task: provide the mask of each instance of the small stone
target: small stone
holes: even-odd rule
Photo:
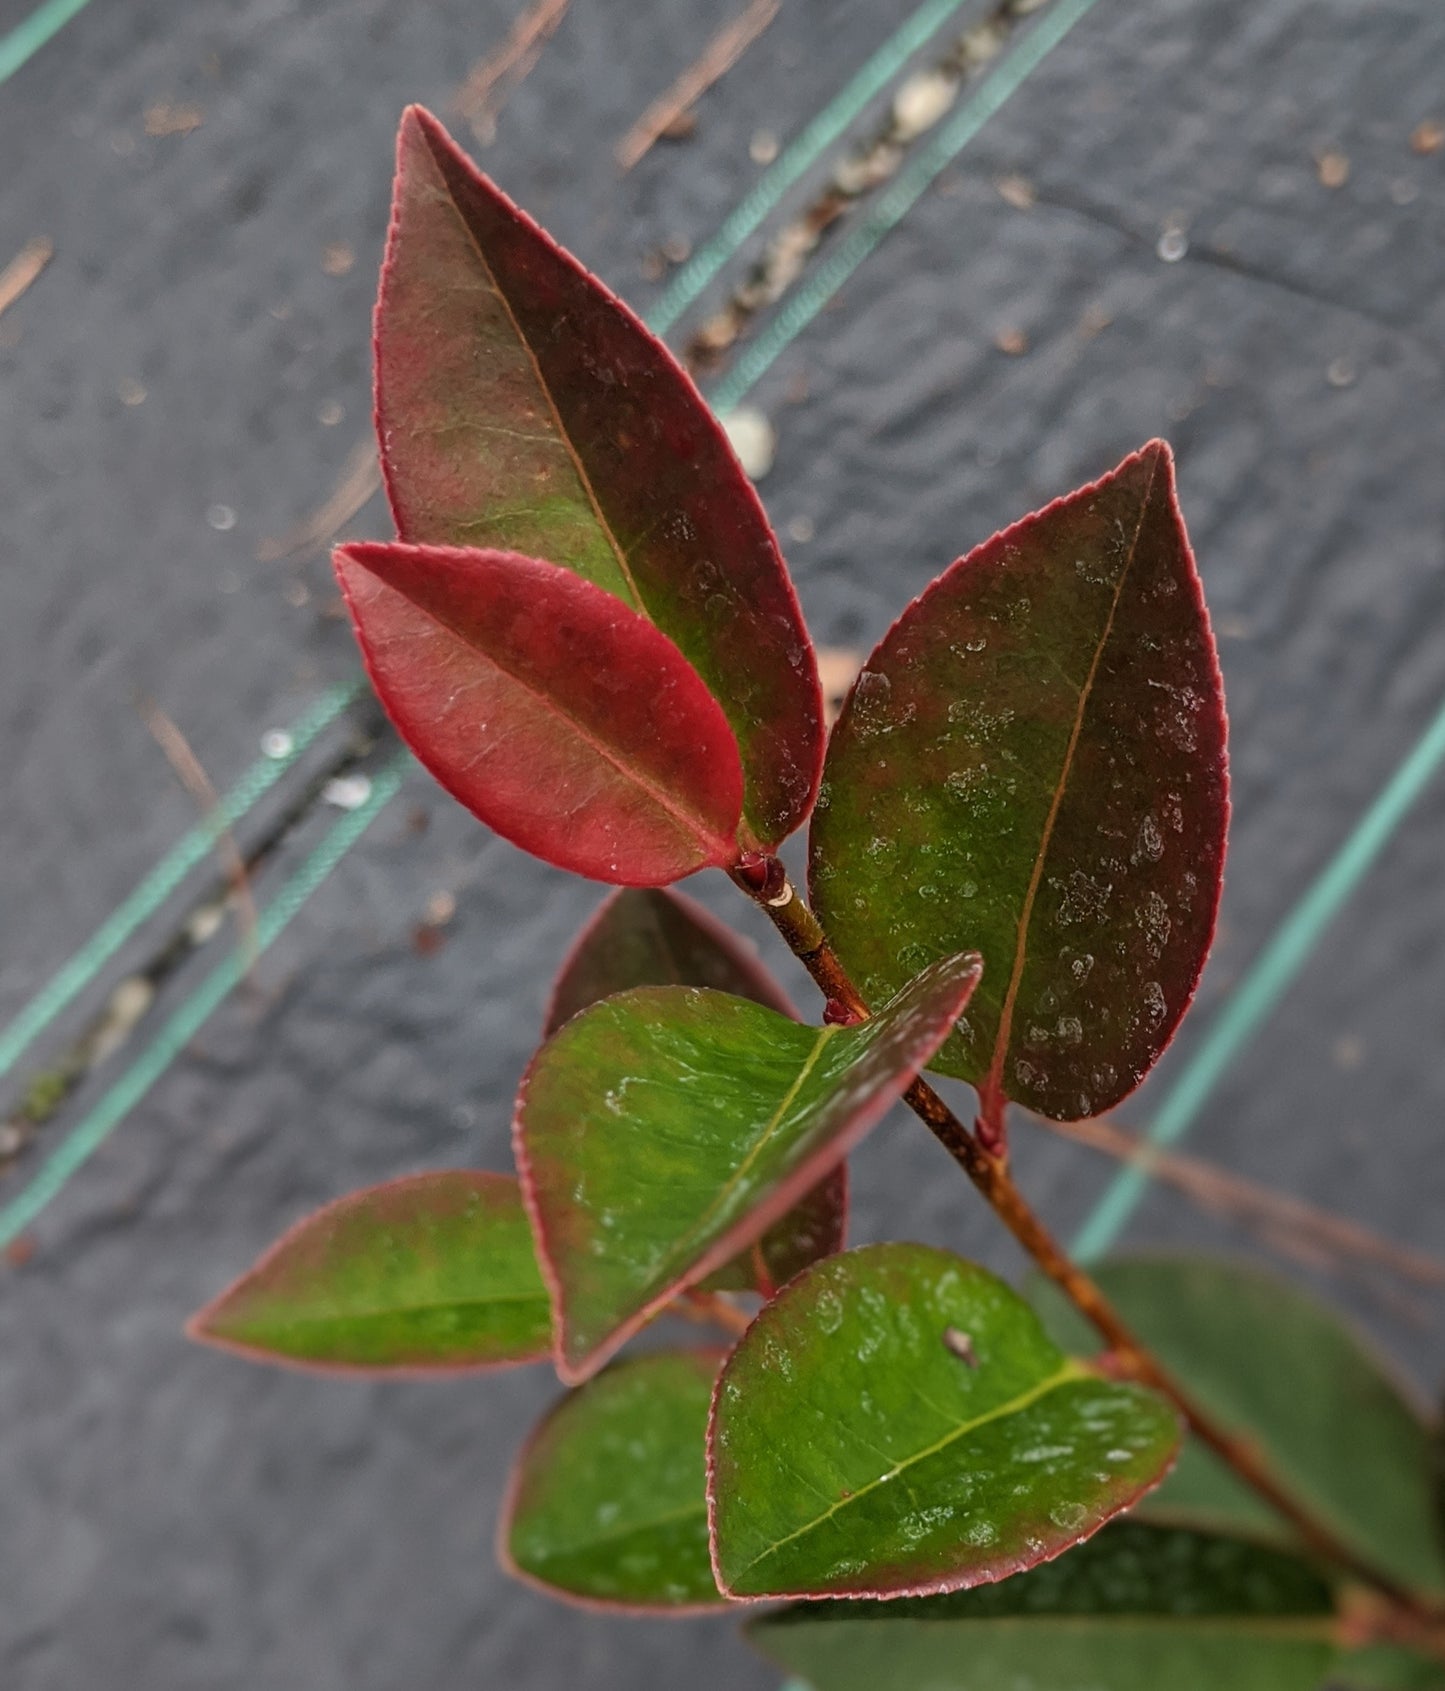
[[[1354,384],[1357,378],[1357,371],[1352,359],[1342,355],[1331,361],[1326,370],[1326,378],[1330,386],[1337,388],[1346,388]]]
[[[372,782],[367,775],[358,773],[333,778],[324,785],[321,795],[323,802],[345,811],[354,811],[362,807],[370,798],[372,791]]]
[[[290,757],[294,749],[294,740],[290,733],[282,729],[271,729],[262,734],[260,744],[263,755],[274,760],[280,760]]]
[[[959,85],[956,78],[938,70],[930,70],[916,74],[905,81],[896,94],[893,104],[893,138],[906,144],[932,127],[943,117],[955,100]]]
[[[765,166],[774,162],[780,150],[777,136],[769,130],[761,129],[753,134],[749,146],[749,156],[754,163],[760,166]]]
[[[1024,332],[1016,326],[1004,326],[997,331],[994,338],[994,344],[999,351],[1011,356],[1019,356],[1027,352],[1029,343]]]
[[[1337,189],[1345,185],[1350,176],[1350,161],[1344,153],[1337,151],[1326,151],[1317,155],[1316,159],[1318,179],[1323,186],[1329,189]]]
[[[317,417],[322,426],[331,427],[340,423],[344,416],[344,408],[339,402],[333,399],[323,401],[318,408]]]
[[[132,378],[125,378],[118,384],[117,393],[122,404],[128,407],[135,407],[141,405],[147,397],[147,389],[138,381]]]
[[[327,243],[323,250],[321,264],[324,274],[335,277],[344,276],[354,267],[355,255],[350,245],[344,242]]]
[[[1416,126],[1410,137],[1410,144],[1412,151],[1421,156],[1428,156],[1438,152],[1445,143],[1445,124],[1433,119],[1426,119]]]
[[[799,515],[792,518],[787,525],[788,536],[796,543],[805,544],[813,540],[815,533],[815,525],[813,519],[806,515]]]
[[[1018,174],[1009,174],[999,178],[996,183],[996,189],[1002,199],[1008,204],[1019,210],[1029,210],[1036,204],[1037,194],[1033,183],[1025,176]]]
[[[767,415],[755,407],[741,406],[727,413],[719,420],[745,472],[754,483],[764,478],[773,466],[776,453],[776,431]]]

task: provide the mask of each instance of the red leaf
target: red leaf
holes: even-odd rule
[[[736,744],[722,711],[684,657],[664,634],[613,596],[555,565],[505,552],[369,543],[339,548],[334,558],[373,684],[404,739],[433,775],[467,808],[514,843],[565,869],[622,885],[655,885],[734,860],[743,782]]]
[[[413,106],[401,121],[392,221],[376,319],[377,420],[387,489],[401,538],[414,542],[492,546],[549,559],[615,593],[674,640],[721,703],[739,743],[746,775],[745,840],[772,847],[804,818],[815,796],[822,753],[821,704],[815,662],[799,607],[762,509],[717,423],[683,369],[627,308],[479,173],[431,115]]]
[[[1156,440],[1101,479],[1012,526],[951,566],[901,615],[860,674],[829,743],[826,793],[812,823],[811,880],[816,906],[834,946],[866,997],[882,998],[934,957],[977,946],[987,965],[980,991],[932,1066],[976,1084],[992,1114],[1006,1097],[1057,1120],[1106,1111],[1138,1085],[1168,1043],[1192,996],[1212,939],[1222,875],[1228,808],[1222,685],[1198,576],[1178,507],[1168,446]]]

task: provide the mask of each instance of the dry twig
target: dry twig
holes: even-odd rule
[[[349,456],[334,490],[319,508],[282,537],[263,541],[255,552],[259,562],[274,562],[304,557],[322,549],[342,526],[358,514],[381,487],[380,468],[374,443],[368,439],[358,443]]]
[[[139,707],[144,721],[182,783],[208,819],[218,816],[220,799],[214,786],[179,727],[156,703],[142,698]],[[216,832],[217,851],[234,898],[240,942],[248,973],[259,955],[257,911],[244,856],[230,828],[221,825]]]
[[[0,315],[21,298],[39,276],[53,256],[54,246],[48,237],[35,237],[26,243],[15,257],[0,273]]]
[[[618,144],[615,157],[623,172],[631,170],[666,131],[679,124],[702,94],[731,69],[748,47],[771,23],[778,13],[778,0],[751,0],[744,12],[718,32],[698,60],[681,74],[667,90],[647,108]]]
[[[495,137],[496,119],[507,100],[533,68],[544,44],[560,25],[571,0],[537,0],[519,16],[503,45],[474,65],[452,103],[454,110],[468,121],[478,142],[486,145]]]

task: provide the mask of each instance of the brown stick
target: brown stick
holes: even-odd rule
[[[214,786],[180,728],[157,704],[145,698],[138,704],[144,720],[175,773],[208,820],[219,815],[220,800]],[[245,859],[231,830],[223,825],[216,831],[216,847],[236,904],[237,925],[247,973],[251,971],[259,954],[257,913]]]
[[[53,256],[53,244],[47,237],[36,237],[27,242],[16,256],[0,273],[0,314],[9,309],[29,288],[40,275]]]
[[[1389,1270],[1427,1287],[1445,1285],[1445,1262],[1427,1253],[1396,1245],[1357,1223],[1241,1177],[1205,1161],[1160,1150],[1137,1134],[1106,1118],[1060,1123],[1030,1116],[1030,1120],[1041,1129],[1117,1159],[1137,1164],[1159,1181],[1172,1186],[1200,1204],[1261,1225],[1279,1250],[1291,1250],[1297,1245],[1313,1264],[1347,1255]]]
[[[746,9],[715,36],[698,60],[680,75],[660,97],[652,102],[618,143],[614,154],[623,172],[631,170],[670,126],[683,117],[709,87],[723,76],[777,16],[779,0],[751,0]]]
[[[1169,1398],[1190,1429],[1296,1529],[1311,1549],[1383,1594],[1412,1616],[1432,1620],[1438,1618],[1426,1603],[1360,1557],[1279,1485],[1254,1447],[1219,1424],[1137,1339],[1093,1279],[1067,1256],[1016,1187],[1005,1159],[990,1153],[921,1076],[904,1093],[904,1099],[957,1162],[1027,1254],[1095,1328],[1109,1348],[1114,1372],[1156,1389]],[[796,892],[778,858],[753,853],[731,870],[731,878],[766,914],[824,994],[836,1019],[860,1019],[870,1012],[829,944],[817,919]]]
[[[561,23],[571,0],[536,0],[517,19],[502,46],[475,64],[453,102],[454,109],[468,120],[478,141],[486,145],[494,138],[496,118],[505,102],[534,66],[543,46]]]

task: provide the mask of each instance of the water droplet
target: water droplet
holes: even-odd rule
[[[263,755],[274,760],[281,760],[290,756],[294,749],[294,741],[291,734],[282,729],[270,729],[261,736],[260,744]]]
[[[835,1292],[826,1289],[819,1293],[815,1307],[815,1318],[818,1326],[825,1335],[830,1335],[838,1331],[844,1319],[844,1307],[842,1301]]]
[[[1167,226],[1161,233],[1156,246],[1156,253],[1160,260],[1167,263],[1177,263],[1185,257],[1188,251],[1188,241],[1185,231],[1176,225]]]
[[[1088,1513],[1084,1506],[1076,1502],[1064,1502],[1056,1505],[1049,1511],[1050,1519],[1057,1525],[1067,1530],[1075,1530],[1082,1525]]]
[[[218,503],[207,508],[206,521],[215,531],[224,532],[234,528],[237,520],[237,515],[234,509],[226,505]]]

